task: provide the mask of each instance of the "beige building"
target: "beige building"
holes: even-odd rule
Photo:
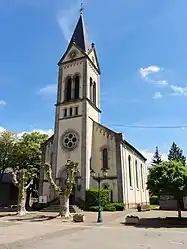
[[[113,201],[126,203],[128,207],[132,207],[139,203],[145,204],[149,202],[149,195],[146,189],[147,174],[146,165],[146,158],[133,146],[123,139],[122,133],[118,133],[104,126],[100,122],[100,117],[101,113],[100,106],[100,67],[94,44],[90,45],[87,36],[82,15],[81,14],[67,49],[65,53],[58,63],[59,70],[58,77],[58,89],[57,96],[54,134],[43,146],[43,162],[50,162],[52,166],[53,176],[57,183],[63,178],[62,169],[69,158],[79,163],[80,178],[77,183],[79,187],[74,190],[72,200],[85,200],[85,190],[89,188],[97,188],[97,183],[90,177],[90,169],[94,169],[96,172],[100,172],[103,168],[108,170],[108,178],[102,182],[102,187],[107,188],[112,190],[112,197]],[[56,197],[45,177],[45,173],[41,171],[40,187],[39,191],[41,196],[46,196],[47,202],[51,201]]]

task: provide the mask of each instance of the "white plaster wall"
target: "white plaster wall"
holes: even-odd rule
[[[88,55],[91,60],[97,69],[98,69],[97,64],[97,63],[96,59],[95,54],[93,49],[91,53],[88,54],[90,55]]]
[[[90,118],[96,122],[99,123],[100,119],[100,113],[87,102],[87,118],[89,119]]]
[[[93,131],[93,120],[88,117],[87,120],[87,128],[86,145],[87,150],[86,157],[86,177],[85,175],[86,179],[86,189],[90,188],[90,160],[92,156],[92,147]]]
[[[98,173],[103,173],[101,172],[102,166],[102,157],[101,148],[105,148],[104,147],[108,148],[108,164],[109,168],[108,172],[108,176],[117,176],[116,165],[116,148],[115,137],[107,132],[104,128],[105,127],[99,126],[100,125],[94,123],[93,139],[92,150],[92,168]],[[113,192],[113,201],[118,201],[118,193],[117,180],[106,180],[102,182],[102,186],[105,182]],[[97,188],[97,182],[95,182],[91,177],[90,186],[93,188]]]
[[[47,202],[51,201],[50,200],[50,196],[49,187],[49,183],[48,182],[44,182],[43,185],[43,196],[47,196]]]
[[[126,181],[127,175],[126,167],[125,163],[126,163],[125,159],[125,155],[126,151],[123,145],[121,143],[120,147],[121,157],[121,166],[122,182],[122,195],[125,205],[127,202],[128,198],[126,184],[127,186],[127,179]]]
[[[81,142],[82,134],[82,117],[76,117],[78,118],[68,119],[64,119],[59,121],[59,134],[58,141],[57,160],[57,176],[61,167],[66,163],[69,158],[72,158],[70,159],[79,163],[79,169],[81,173],[81,165],[80,167],[81,161],[81,148],[82,140]],[[79,144],[77,148],[72,151],[64,151],[61,146],[60,140],[62,135],[67,129],[72,129],[78,132],[80,137]]]
[[[146,189],[147,175],[146,166],[144,160],[140,158],[137,154],[127,147],[125,149],[124,144],[121,149],[122,149],[122,164],[124,168],[124,177],[123,175],[124,183],[124,194],[127,206],[127,207],[131,207],[135,206],[139,203],[145,204],[149,202],[148,192]],[[129,154],[131,157],[131,162],[132,182],[132,187],[130,186],[129,171],[128,158]],[[135,160],[137,160],[138,178],[138,188],[137,186],[136,179]],[[143,171],[143,184],[142,186],[141,169],[141,165],[142,163]]]

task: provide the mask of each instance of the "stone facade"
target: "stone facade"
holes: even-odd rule
[[[123,138],[122,134],[111,130],[104,126],[100,122],[100,69],[94,45],[89,46],[86,38],[86,34],[82,15],[81,15],[67,50],[61,59],[58,64],[59,68],[58,87],[56,109],[54,134],[43,146],[43,163],[48,162],[52,164],[53,177],[57,182],[62,177],[61,173],[63,166],[69,158],[79,163],[79,169],[81,177],[78,181],[79,189],[74,193],[76,198],[85,199],[85,190],[91,187],[97,188],[97,184],[90,176],[90,169],[94,169],[96,172],[100,172],[102,168],[107,168],[109,179],[102,182],[102,187],[111,189],[113,201],[126,203],[128,207],[132,207],[139,203],[149,203],[148,191],[146,189],[146,180],[147,176],[145,163],[146,159],[143,155],[125,140]],[[41,171],[39,194],[47,196],[47,201],[51,201],[56,197],[46,180],[44,172]]]

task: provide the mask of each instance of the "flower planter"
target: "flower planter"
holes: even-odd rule
[[[85,216],[82,214],[77,214],[73,215],[73,221],[76,222],[84,222],[85,220]]]
[[[139,224],[139,222],[140,220],[138,216],[127,216],[125,220],[125,223],[128,224]]]

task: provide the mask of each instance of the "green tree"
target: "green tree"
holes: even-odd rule
[[[40,132],[33,132],[31,133],[25,133],[22,137],[18,139],[14,146],[13,152],[12,155],[12,160],[11,164],[13,180],[14,185],[18,187],[18,214],[20,215],[24,215],[27,213],[25,205],[26,203],[26,195],[27,191],[33,183],[33,180],[38,178],[41,165],[41,145],[48,137],[47,135],[39,133]]]
[[[157,148],[156,146],[156,150],[154,155],[153,156],[152,163],[150,164],[157,164],[157,165],[161,163],[162,161],[161,154],[159,152],[158,146]]]
[[[12,165],[10,165],[12,160],[11,160],[13,149],[16,139],[16,135],[14,133],[7,131],[5,131],[0,134],[0,183],[2,182],[4,175],[5,171]]]
[[[158,165],[153,165],[150,169],[149,167],[149,172],[147,185],[149,190],[156,195],[165,194],[170,194],[174,196],[177,201],[178,215],[179,218],[181,218],[181,209],[180,202],[183,197],[187,194],[187,167],[184,166],[181,161],[177,162],[178,161],[169,161],[167,162],[162,162],[162,163]]]
[[[173,144],[171,146],[170,151],[169,149],[168,160],[170,161],[174,160],[179,162],[180,160],[184,166],[186,163],[186,158],[183,154],[182,148],[181,150],[177,145],[175,145],[177,144],[173,142]]]

